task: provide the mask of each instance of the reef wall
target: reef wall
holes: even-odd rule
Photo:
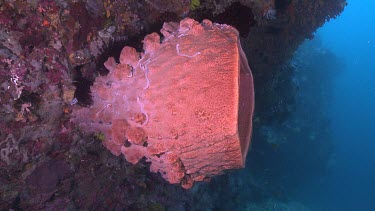
[[[255,108],[254,129],[268,122],[283,119],[291,110],[287,110],[293,102],[293,89],[286,85],[290,84],[292,72],[277,67],[289,59],[299,44],[327,21],[339,15],[345,7],[345,0],[312,0],[308,1],[292,0],[259,1],[253,0],[209,0],[205,1],[193,0],[126,0],[122,1],[108,0],[94,0],[90,1],[76,0],[0,0],[0,186],[0,208],[17,210],[28,209],[34,210],[49,209],[57,210],[70,209],[114,209],[143,210],[164,207],[177,210],[182,208],[203,210],[209,208],[217,197],[202,186],[197,192],[180,191],[179,187],[169,185],[156,174],[150,174],[146,162],[140,161],[135,166],[111,154],[102,144],[101,134],[84,135],[76,125],[71,123],[72,109],[77,105],[85,107],[91,106],[90,87],[98,76],[105,76],[109,71],[103,66],[108,57],[119,57],[123,46],[131,46],[141,52],[142,46],[141,41],[146,35],[159,30],[165,22],[178,22],[186,17],[200,21],[208,19],[221,24],[233,25],[239,32],[243,49],[248,58],[253,75],[257,99]],[[212,185],[220,186],[220,178]],[[197,196],[204,199],[194,200]]]

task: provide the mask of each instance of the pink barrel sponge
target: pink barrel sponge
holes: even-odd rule
[[[91,89],[94,104],[89,108],[83,108],[74,112],[74,119],[86,132],[100,132],[105,135],[104,146],[116,155],[123,154],[128,161],[134,164],[144,157],[151,163],[151,171],[160,173],[168,182],[181,184],[184,188],[190,188],[195,181],[201,181],[221,173],[225,170],[244,167],[250,141],[254,103],[253,79],[248,63],[240,44],[238,31],[231,26],[213,23],[207,19],[200,23],[192,19],[187,18],[178,23],[165,23],[161,31],[164,37],[162,42],[157,32],[146,36],[143,42],[144,52],[138,53],[134,48],[124,47],[120,56],[120,61],[118,65],[114,58],[109,58],[105,63],[106,68],[110,71],[108,75],[98,77]]]

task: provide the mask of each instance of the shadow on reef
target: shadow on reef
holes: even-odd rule
[[[231,203],[221,197],[226,196],[236,202],[246,196],[246,191],[237,197],[240,186],[249,188],[252,200],[258,201],[274,195],[270,192],[280,186],[263,185],[268,179],[261,173],[265,166],[277,164],[268,162],[265,158],[272,156],[275,149],[282,157],[287,152],[280,152],[285,144],[287,150],[292,143],[264,144],[274,136],[279,137],[279,124],[285,125],[293,115],[295,98],[298,91],[292,82],[294,71],[287,66],[282,67],[291,57],[300,44],[328,20],[341,13],[345,5],[345,0],[318,1],[277,0],[273,1],[241,0],[200,0],[101,1],[45,0],[27,1],[1,0],[0,5],[0,198],[0,209],[30,210],[41,209],[98,209],[163,210],[167,208],[173,210],[212,209],[223,202]],[[147,163],[142,162],[134,166],[110,154],[101,144],[100,133],[85,138],[78,128],[69,121],[74,104],[90,105],[89,86],[99,74],[106,74],[103,63],[110,56],[118,57],[121,48],[126,45],[141,49],[137,43],[147,34],[159,30],[164,21],[178,21],[188,16],[197,20],[207,18],[235,25],[243,36],[242,43],[254,75],[257,108],[256,112],[253,145],[248,164],[249,168],[216,178],[210,183],[199,184],[190,191],[183,190],[179,187],[165,183],[160,175],[148,173]],[[312,156],[315,151],[318,141],[309,144]],[[241,178],[244,175],[251,180],[245,184]],[[289,132],[295,134],[295,140],[302,136],[296,132]],[[273,199],[264,201],[271,206]],[[326,153],[322,152],[323,160]],[[284,193],[278,190],[274,193]]]

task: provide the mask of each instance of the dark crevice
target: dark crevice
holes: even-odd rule
[[[166,153],[164,151],[163,153],[155,154],[155,156],[159,158]]]
[[[89,80],[86,78],[82,76],[82,72],[81,71],[82,65],[78,66],[74,69],[74,75],[73,84],[76,88],[75,94],[74,97],[78,100],[78,104],[82,106],[88,106],[92,104],[92,99],[90,95],[90,86],[93,85],[93,81]]]
[[[286,9],[286,7],[293,1],[291,0],[276,0],[275,3],[275,9],[278,10],[282,10]]]
[[[127,140],[125,140],[124,145],[124,147],[130,147],[132,144]]]
[[[231,4],[224,12],[217,15],[211,15],[212,14],[214,13],[210,12],[202,12],[199,14],[205,14],[204,16],[200,16],[198,15],[195,19],[199,21],[201,21],[204,19],[208,19],[212,21],[212,22],[216,22],[222,24],[227,24],[235,27],[239,32],[241,37],[247,37],[250,31],[250,28],[256,25],[257,23],[255,19],[253,14],[252,9],[238,2],[234,2],[236,3]]]

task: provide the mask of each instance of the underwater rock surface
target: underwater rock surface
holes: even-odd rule
[[[201,24],[189,17],[178,23],[165,23],[161,31],[165,37],[161,44],[158,33],[147,35],[144,40],[144,52],[140,55],[134,48],[124,47],[120,56],[120,64],[116,64],[113,56],[104,64],[110,72],[107,76],[98,77],[91,88],[94,104],[90,107],[75,111],[76,117],[74,121],[79,123],[85,131],[103,133],[105,137],[103,143],[112,153],[118,156],[122,153],[128,161],[135,164],[144,156],[151,164],[150,169],[154,172],[160,172],[164,179],[172,183],[179,183],[186,188],[190,188],[194,181],[201,181],[221,173],[225,170],[244,167],[246,156],[250,142],[252,118],[254,107],[254,93],[252,76],[246,57],[241,48],[238,31],[232,26],[217,24],[205,19]]]

